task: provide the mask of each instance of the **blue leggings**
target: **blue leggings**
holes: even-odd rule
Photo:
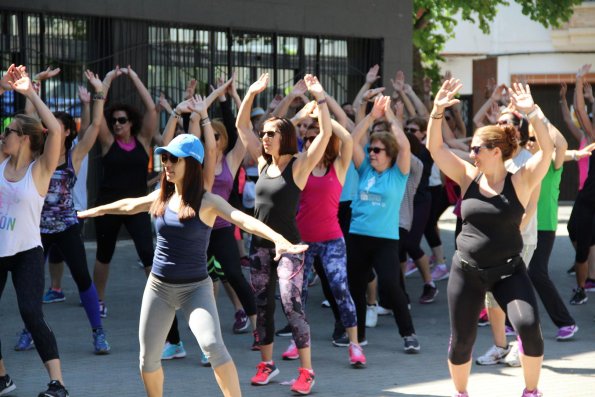
[[[305,262],[304,279],[302,291],[302,302],[305,307],[308,294],[308,277],[312,270],[316,256],[320,258],[325,274],[330,286],[331,291],[339,309],[341,322],[345,328],[348,328],[357,326],[357,319],[355,306],[348,287],[347,272],[346,266],[347,262],[345,241],[342,237],[338,239],[313,243],[308,243],[309,247],[305,255]]]

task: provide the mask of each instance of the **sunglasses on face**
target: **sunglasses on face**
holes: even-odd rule
[[[371,147],[371,146],[367,148],[367,152],[370,153],[374,152],[372,153],[378,154],[382,151],[383,151],[387,150],[385,148],[375,147]]]
[[[404,130],[405,133],[415,134],[413,133],[417,132],[421,130],[418,128],[409,127],[405,127]]]
[[[520,124],[511,119],[504,119],[502,120],[498,120],[497,124],[501,126],[508,125],[518,126]]]
[[[273,138],[274,137],[276,132],[274,131],[263,131],[259,133],[260,139],[263,139],[265,136],[269,138]]]
[[[298,126],[296,127],[301,128],[306,128],[306,130],[309,126],[309,124],[301,123],[300,123],[296,125]]]
[[[311,136],[309,137],[305,137],[303,140],[303,142],[304,144],[309,142],[311,144],[316,138],[316,136]]]
[[[173,155],[166,153],[162,153],[161,156],[161,162],[164,164],[168,161],[173,164],[175,164],[178,162],[179,158]]]
[[[536,142],[536,137],[534,136],[530,136],[529,138],[528,136],[528,141],[532,142]]]
[[[16,129],[10,128],[11,127],[6,127],[4,130],[4,132],[3,136],[6,137],[12,133],[13,132],[20,136],[21,134],[22,136],[22,132]]]
[[[219,141],[220,137],[220,134],[214,134],[215,140],[218,141]]]
[[[470,147],[470,151],[477,155],[479,154],[482,148],[488,149],[492,149],[495,147],[492,145],[481,145],[479,146],[472,146]]]
[[[452,120],[451,119],[451,117],[449,116],[445,116],[445,120],[448,121]]]
[[[125,117],[118,117],[116,118],[112,118],[110,121],[111,125],[113,125],[117,123],[122,124],[122,125],[126,123],[129,119]]]

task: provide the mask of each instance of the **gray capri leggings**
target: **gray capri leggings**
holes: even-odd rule
[[[213,368],[220,366],[232,360],[223,342],[213,290],[213,284],[209,277],[201,281],[187,284],[175,284],[163,282],[151,274],[148,279],[143,296],[140,316],[139,331],[140,354],[139,356],[141,372],[152,372],[158,370],[161,366],[161,354],[169,330],[177,309],[182,310],[194,335]]]

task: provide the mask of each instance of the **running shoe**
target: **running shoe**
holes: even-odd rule
[[[511,349],[511,345],[508,345],[504,348],[494,345],[488,349],[488,350],[484,355],[480,356],[475,360],[478,365],[493,365],[504,362],[504,358],[508,355]]]
[[[532,391],[529,391],[525,388],[521,397],[542,397],[543,395],[540,391],[536,389]]]
[[[466,392],[457,392],[457,393],[452,396],[454,397],[469,397],[468,393]]]
[[[487,309],[483,308],[480,314],[478,321],[478,326],[482,327],[486,326],[490,324],[488,316]]]
[[[429,284],[424,284],[422,294],[419,299],[419,303],[424,304],[428,304],[434,302],[435,298],[438,294],[438,290],[436,286],[433,286]]]
[[[168,360],[182,358],[186,357],[186,352],[183,345],[183,342],[180,341],[178,344],[173,344],[166,342],[163,349],[161,360]]]
[[[377,305],[376,307],[376,311],[378,316],[392,315],[393,313],[393,311],[384,307]]]
[[[570,268],[566,271],[567,275],[571,276],[575,276],[576,272],[575,270],[575,266],[573,263]]]
[[[375,304],[371,305],[367,305],[366,314],[365,326],[368,328],[372,328],[376,327],[378,318],[377,310],[377,306],[378,305]]]
[[[275,332],[275,335],[281,337],[291,337],[292,335],[292,329],[290,325],[288,323],[285,327]]]
[[[404,273],[406,277],[409,277],[410,276],[418,270],[416,265],[414,261],[410,258],[409,258],[406,263],[405,273],[404,271]]]
[[[587,278],[584,289],[587,292],[595,292],[595,279]]]
[[[563,341],[568,340],[573,338],[576,333],[579,329],[577,325],[575,324],[576,325],[564,326],[559,328],[557,333],[556,338],[559,341]]]
[[[240,308],[235,314],[235,321],[233,325],[233,332],[237,334],[248,332],[249,324],[249,320],[244,310]]]
[[[254,351],[260,351],[260,339],[257,331],[255,329],[253,332],[253,343],[251,347],[251,350]]]
[[[65,388],[58,380],[52,380],[48,385],[48,389],[44,392],[39,393],[37,397],[69,397],[68,391]]]
[[[282,353],[282,359],[285,360],[295,360],[299,358],[299,353],[296,345],[293,339],[292,339],[288,347],[285,352]]]
[[[200,362],[202,366],[206,367],[210,367],[211,365],[208,359],[200,347],[199,346],[200,356]]]
[[[572,305],[581,305],[587,302],[588,298],[583,288],[577,287],[577,288],[573,290],[574,294],[570,301],[571,306]]]
[[[100,317],[102,318],[106,318],[107,316],[107,308],[105,304],[102,300],[99,300],[99,305]]]
[[[311,390],[315,383],[315,375],[313,370],[302,368],[298,368],[299,375],[296,381],[292,384],[291,391],[296,393],[304,395],[310,394]]]
[[[321,307],[326,308],[330,308],[331,306],[328,300],[323,300],[321,303]]]
[[[366,363],[366,358],[363,352],[363,350],[360,346],[356,344],[350,343],[349,346],[349,357],[351,366],[355,368],[361,368],[365,367]]]
[[[52,303],[56,303],[65,301],[65,296],[62,290],[55,290],[51,288],[49,288],[47,292],[44,294],[42,302],[47,304]]]
[[[255,376],[251,378],[251,385],[265,385],[269,383],[273,377],[278,376],[279,372],[278,368],[275,366],[273,362],[269,364],[265,362],[260,362],[257,367],[257,372]]]
[[[19,338],[16,345],[14,346],[14,350],[17,351],[23,351],[30,350],[34,348],[35,348],[34,342],[30,333],[25,329],[24,328],[20,334],[19,333]]]
[[[439,281],[443,280],[448,279],[449,275],[449,270],[445,263],[441,263],[443,264],[437,264],[433,269],[431,273],[432,280],[435,281]]]
[[[419,353],[420,349],[420,345],[415,335],[416,334],[412,334],[403,338],[404,340],[404,351],[409,354],[414,354]]]
[[[518,342],[512,342],[510,345],[510,351],[506,356],[503,361],[507,366],[514,367],[520,367],[521,365],[520,359],[519,352]]]
[[[103,328],[97,328],[93,333],[93,339],[94,353],[97,355],[102,355],[109,354],[110,346],[106,339],[106,337]]]
[[[16,386],[8,374],[4,375],[6,376],[0,377],[0,396],[5,395],[15,390]]]
[[[308,277],[308,287],[311,287],[315,285],[320,281],[319,277],[315,272],[311,272],[309,276]]]
[[[343,326],[341,322],[335,322],[334,328],[332,336],[332,340],[335,341],[344,337],[346,337],[345,327]]]
[[[508,336],[516,336],[516,332],[513,327],[506,325],[505,328],[505,335]]]
[[[240,264],[242,267],[249,268],[250,266],[250,260],[248,256],[244,256],[240,258]]]
[[[350,346],[351,342],[346,334],[344,336],[338,339],[334,340],[333,341],[333,345],[336,347],[346,347]],[[367,339],[363,339],[358,341],[358,345],[360,346],[364,346],[368,345]]]

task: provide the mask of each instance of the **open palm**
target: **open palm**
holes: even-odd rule
[[[456,79],[445,80],[440,89],[437,93],[434,100],[434,104],[437,108],[442,109],[451,106],[460,102],[459,100],[454,98],[454,97],[459,91],[462,87],[460,80]]]
[[[514,83],[512,88],[509,89],[510,96],[513,104],[517,110],[527,113],[533,110],[535,106],[535,104],[531,94],[529,85],[524,86],[519,83]]]

